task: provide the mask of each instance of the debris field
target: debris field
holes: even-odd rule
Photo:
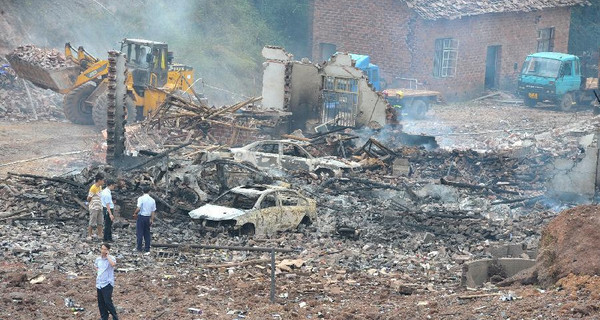
[[[119,181],[119,187],[113,192],[118,207],[114,230],[113,254],[117,257],[116,287],[113,298],[122,319],[380,319],[414,318],[423,319],[534,319],[595,318],[600,307],[600,282],[593,274],[597,269],[595,206],[582,206],[549,193],[556,174],[556,159],[580,163],[588,157],[589,137],[596,132],[598,119],[586,110],[566,114],[550,108],[533,109],[505,100],[482,100],[453,105],[436,105],[424,119],[403,122],[404,135],[396,128],[345,130],[317,133],[296,131],[280,137],[303,143],[316,156],[333,156],[362,163],[362,170],[334,177],[301,170],[264,170],[226,158],[207,162],[206,155],[274,136],[287,115],[271,110],[258,110],[254,104],[260,97],[215,109],[196,100],[171,96],[154,116],[127,127],[127,150],[134,160],[115,167],[103,163],[106,147],[101,139],[91,140],[88,152],[67,156],[70,162],[60,163],[62,174],[26,171],[41,160],[32,159],[9,165],[0,182],[0,257],[0,319],[97,319],[93,261],[99,253],[100,241],[85,241],[87,220],[85,197],[95,175],[100,172]],[[248,184],[275,184],[292,188],[317,201],[317,219],[309,226],[264,236],[243,236],[208,230],[189,217],[188,212],[216,198],[225,189]],[[18,82],[0,87],[2,124],[8,128],[13,121],[30,121],[33,129],[40,121],[62,123],[59,94]],[[135,220],[131,219],[142,185],[150,185],[158,206],[158,217],[152,228],[153,248],[148,256],[135,253]],[[484,281],[472,287],[465,284],[469,263],[484,259],[495,261],[506,258],[537,260],[529,275],[510,276],[503,270],[489,270]],[[3,149],[21,143],[8,137]],[[271,258],[275,257],[275,277],[271,279]],[[250,250],[246,247],[266,248],[265,252]],[[78,171],[82,160],[90,165]],[[424,134],[435,137],[436,147]],[[284,251],[271,253],[268,247]],[[577,227],[591,232],[577,232]]]

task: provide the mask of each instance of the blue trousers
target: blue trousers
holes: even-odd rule
[[[116,310],[113,304],[112,299],[113,286],[109,284],[101,289],[97,289],[98,305],[102,320],[108,320],[110,312],[114,320],[118,320],[117,313],[116,315]]]
[[[150,242],[151,238],[150,231],[150,216],[146,216],[138,215],[136,223],[137,250],[138,251],[142,251],[142,238],[145,243],[144,249],[145,253],[150,251]]]

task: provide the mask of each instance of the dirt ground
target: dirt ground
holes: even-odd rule
[[[101,143],[101,137],[96,129],[90,126],[75,125],[69,122],[52,122],[48,121],[14,122],[1,121],[0,126],[0,175],[5,175],[9,172],[54,176],[64,174],[76,170],[81,170],[93,162],[92,155]]]
[[[304,248],[297,252],[276,254],[277,265],[284,259],[301,259],[304,266],[290,270],[276,269],[275,302],[270,302],[269,254],[237,251],[154,248],[150,256],[142,256],[134,252],[135,229],[132,222],[122,219],[112,253],[118,260],[114,298],[121,319],[444,319],[600,319],[600,278],[587,276],[569,276],[553,287],[517,286],[506,288],[487,287],[475,290],[460,287],[460,266],[450,266],[444,279],[433,278],[426,267],[427,257],[412,257],[416,269],[393,271],[342,267],[338,262],[344,260],[349,263],[370,247],[356,248],[352,241],[312,231],[284,233],[275,237],[240,240],[240,245]],[[36,251],[2,249],[0,268],[0,319],[98,319],[94,285],[95,279],[91,265],[99,252],[99,243],[84,241],[85,221],[23,221],[0,224],[0,245],[6,249],[12,238],[23,233],[40,248]],[[474,149],[492,149],[510,146],[515,136],[533,135],[556,130],[592,118],[590,110],[566,113],[547,108],[530,109],[520,104],[481,101],[469,103],[434,106],[425,119],[405,122],[407,132],[436,135],[442,148]],[[67,122],[25,122],[0,122],[0,176],[12,172],[54,176],[81,169],[98,160],[101,147],[101,134],[91,127],[74,125]],[[182,229],[167,219],[163,219],[153,237],[158,242],[168,242],[178,233],[184,241],[190,231]],[[73,312],[63,303],[67,297],[86,310]],[[204,240],[211,244],[229,244],[229,239],[213,238]],[[47,245],[46,239],[65,239],[58,245]],[[237,264],[249,260],[255,262],[248,265]],[[194,314],[189,308],[201,309]]]

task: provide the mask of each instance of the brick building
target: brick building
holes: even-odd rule
[[[397,78],[416,78],[429,89],[442,92],[447,101],[462,100],[479,96],[487,89],[513,90],[516,86],[516,78],[520,70],[522,62],[527,55],[539,51],[567,52],[571,6],[588,4],[587,0],[402,0],[313,0],[312,32],[312,54],[315,61],[327,60],[335,51],[369,54],[372,62],[379,65],[382,77],[390,84]]]

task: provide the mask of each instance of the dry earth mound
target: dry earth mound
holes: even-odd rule
[[[578,275],[600,275],[600,206],[592,205],[585,205],[566,210],[549,223],[542,232],[537,265],[538,279],[541,285],[554,285],[558,280],[571,274]]]

